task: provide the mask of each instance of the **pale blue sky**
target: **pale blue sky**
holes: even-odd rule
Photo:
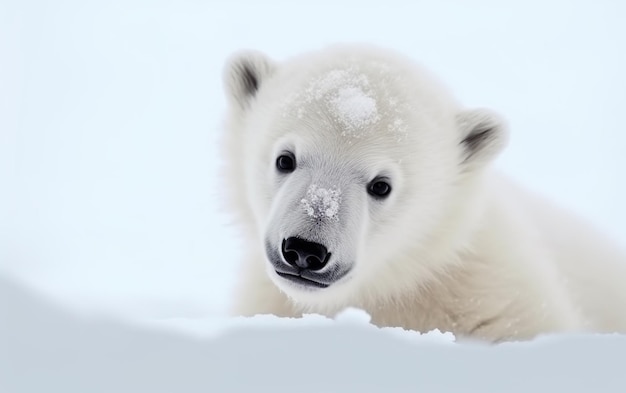
[[[225,104],[221,84],[222,63],[231,52],[246,47],[262,50],[278,59],[335,42],[365,41],[395,48],[417,59],[440,75],[467,106],[488,106],[504,114],[512,128],[511,144],[497,165],[527,185],[588,217],[626,246],[626,190],[624,183],[626,132],[623,113],[626,102],[626,5],[617,1],[527,1],[513,6],[504,2],[319,1],[308,6],[286,1],[62,1],[56,2],[4,0],[0,5],[0,268],[73,305],[120,310],[126,314],[153,316],[189,316],[224,309],[240,249],[216,202],[220,186],[216,178],[216,141]]]

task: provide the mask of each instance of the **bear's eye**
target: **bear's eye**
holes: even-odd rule
[[[295,158],[292,153],[286,152],[278,157],[276,161],[276,166],[279,172],[285,173],[289,173],[294,171],[296,166],[295,162]]]
[[[382,199],[388,196],[391,191],[391,187],[389,183],[382,179],[375,179],[369,183],[368,188],[368,193],[374,197]]]

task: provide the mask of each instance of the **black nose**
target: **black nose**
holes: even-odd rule
[[[325,246],[321,244],[294,237],[289,237],[291,238],[284,239],[282,245],[282,253],[285,261],[291,265],[300,269],[305,269],[313,271],[322,269],[327,264],[330,254]]]

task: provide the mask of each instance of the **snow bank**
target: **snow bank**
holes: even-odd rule
[[[546,337],[530,343],[515,343],[489,347],[484,345],[454,343],[452,335],[435,332],[424,335],[399,329],[377,329],[368,323],[369,317],[363,312],[348,309],[336,322],[316,315],[294,321],[266,316],[249,319],[143,321],[140,325],[74,316],[45,302],[10,282],[0,279],[0,391],[9,393],[28,392],[94,393],[99,392],[282,392],[298,393],[369,392],[626,392],[626,375],[623,371],[623,355],[626,351],[626,337],[614,335]]]

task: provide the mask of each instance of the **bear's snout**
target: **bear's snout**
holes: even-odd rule
[[[317,271],[322,269],[327,263],[330,258],[330,254],[324,245],[295,237],[290,237],[283,240],[281,250],[284,260],[292,266],[300,270],[304,270]]]
[[[265,245],[267,258],[275,273],[280,279],[275,282],[279,287],[293,289],[295,283],[295,288],[307,290],[326,288],[336,283],[345,277],[352,270],[352,264],[348,264],[341,261],[332,253],[328,249],[325,245],[298,237],[288,237],[282,239],[282,244],[278,244],[267,241]]]

